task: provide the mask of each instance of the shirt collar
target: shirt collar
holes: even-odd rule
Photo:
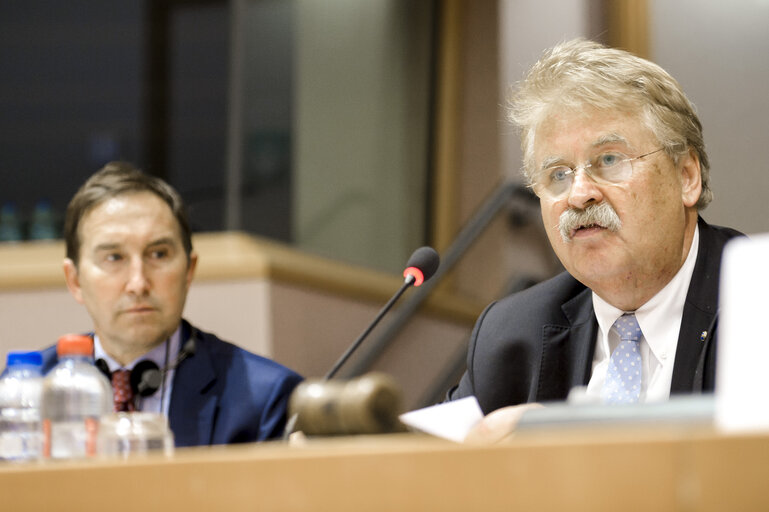
[[[111,373],[121,368],[132,369],[139,361],[150,360],[156,363],[160,369],[174,361],[179,350],[181,335],[181,324],[165,343],[160,344],[145,354],[124,366],[120,364],[108,355],[104,350],[100,342],[98,335],[94,335],[94,360],[104,359],[108,366]],[[168,350],[168,361],[166,361],[166,350]]]

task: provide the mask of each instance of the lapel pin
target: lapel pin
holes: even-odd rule
[[[705,341],[707,337],[708,331],[702,331],[701,335],[700,336],[700,341]]]

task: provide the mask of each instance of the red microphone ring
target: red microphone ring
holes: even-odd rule
[[[405,279],[410,275],[414,277],[414,281],[413,286],[417,287],[421,285],[424,281],[424,276],[422,272],[419,268],[415,267],[409,267],[404,270],[403,275]]]

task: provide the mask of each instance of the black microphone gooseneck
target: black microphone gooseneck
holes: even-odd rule
[[[439,266],[439,257],[436,251],[430,247],[425,246],[418,249],[411,256],[404,271],[404,275],[405,281],[398,291],[393,295],[369,325],[338,360],[332,368],[326,375],[324,379],[327,380],[333,378],[336,373],[374,328],[406,290],[411,286],[419,286],[433,275]]]
[[[325,377],[326,380],[333,378],[336,373],[346,361],[376,326],[384,315],[390,310],[393,305],[400,297],[413,283],[414,279],[407,278],[404,283],[379,312],[373,321],[337,361]]]
[[[361,344],[384,316],[407,289],[412,286],[419,286],[435,274],[440,264],[440,258],[437,252],[431,247],[425,246],[414,251],[407,263],[403,274],[405,279],[403,284],[400,288],[389,300],[369,325],[337,361],[323,379],[324,382],[332,379],[338,371]],[[284,432],[283,438],[285,441],[294,430],[300,413],[296,412],[288,419]]]

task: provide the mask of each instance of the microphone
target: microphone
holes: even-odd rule
[[[419,286],[434,275],[440,265],[440,257],[432,247],[424,246],[413,252],[403,273],[404,283],[379,312],[369,325],[337,361],[323,379],[306,381],[299,384],[292,394],[289,405],[289,418],[284,431],[284,441],[296,428],[310,434],[339,434],[391,432],[399,428],[397,417],[400,407],[400,391],[392,379],[381,374],[368,374],[345,383],[329,382],[406,290],[411,286]]]
[[[407,267],[403,273],[404,277],[408,282],[409,276],[414,279],[413,284],[416,288],[433,276],[439,267],[440,259],[437,252],[431,247],[425,246],[419,248],[412,254],[407,263]]]
[[[325,380],[332,379],[344,363],[361,344],[362,342],[391,308],[404,292],[411,286],[419,286],[426,280],[434,275],[439,266],[440,260],[438,253],[432,247],[424,246],[414,251],[408,261],[407,266],[403,273],[405,279],[404,283],[401,287],[391,298],[380,311],[372,322],[339,359],[325,377]]]

